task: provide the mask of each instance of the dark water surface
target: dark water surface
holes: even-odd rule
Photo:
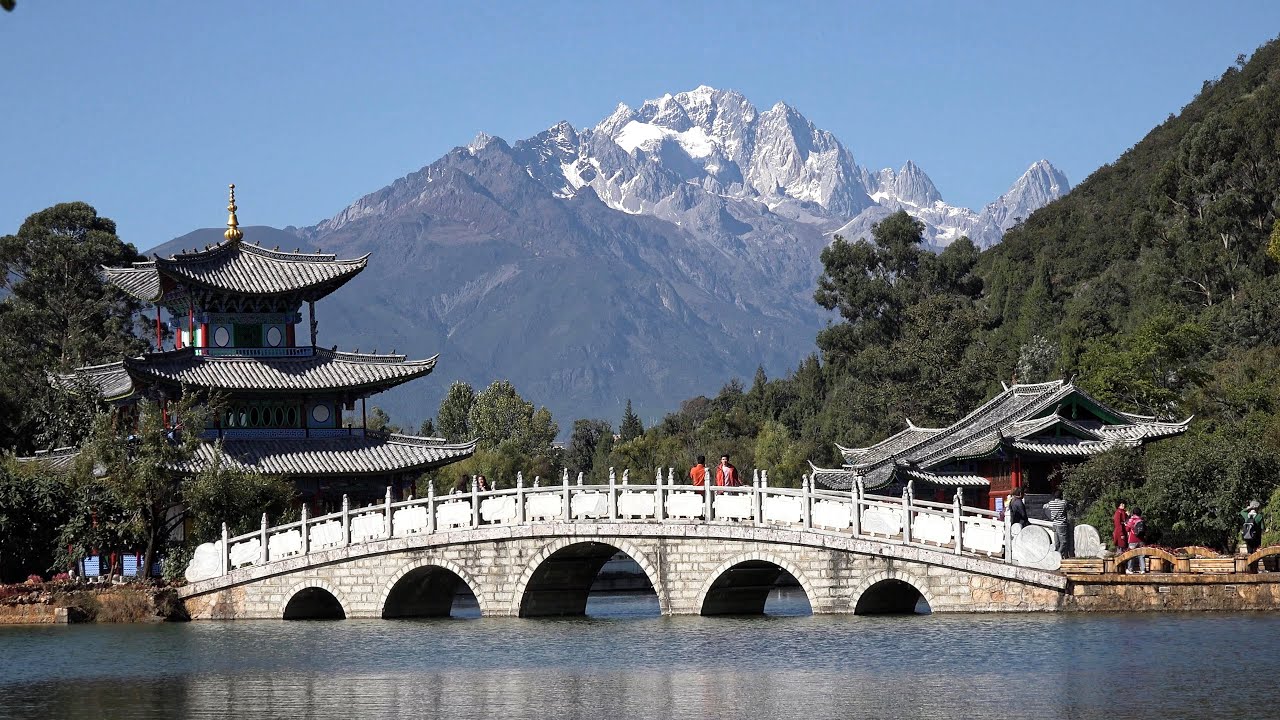
[[[804,598],[771,603],[778,616],[747,618],[656,617],[656,598],[593,598],[589,618],[544,620],[496,619],[193,622],[185,624],[0,628],[0,718],[346,718],[350,717],[615,719],[628,718],[1255,718],[1280,717],[1273,679],[1280,676],[1280,617],[1266,614],[1019,615],[858,617],[808,617]]]

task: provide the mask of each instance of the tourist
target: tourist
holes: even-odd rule
[[[1060,553],[1063,558],[1070,557],[1069,528],[1067,513],[1068,503],[1064,500],[1061,488],[1053,491],[1053,497],[1044,507],[1045,513],[1053,526],[1054,536],[1054,550]]]
[[[1124,502],[1119,502],[1113,516],[1113,542],[1115,545],[1117,553],[1122,553],[1128,548],[1126,524],[1128,516],[1128,513]]]
[[[1010,520],[1011,524],[1017,526],[1020,530],[1030,524],[1028,515],[1025,504],[1025,490],[1020,487],[1014,490],[1013,498],[1009,507]]]
[[[1245,543],[1248,555],[1256,552],[1260,546],[1264,529],[1263,517],[1260,511],[1261,505],[1259,501],[1255,500],[1249,503],[1247,509],[1240,512],[1242,523],[1241,535]]]
[[[705,455],[698,455],[696,459],[696,463],[690,470],[688,474],[693,486],[703,486],[706,481],[707,470],[705,466]]]
[[[476,478],[477,492],[486,492],[490,489],[485,476],[483,475],[477,475]]]
[[[1135,507],[1130,511],[1125,527],[1127,534],[1127,544],[1130,549],[1143,547],[1145,543],[1143,539],[1147,532],[1139,508]],[[1129,573],[1143,573],[1147,571],[1145,556],[1135,556],[1128,561],[1128,569]]]
[[[736,487],[741,485],[738,473],[736,469],[729,461],[729,457],[727,454],[722,456],[717,471],[715,483],[718,486]]]
[[[462,494],[470,491],[470,478],[467,474],[463,474],[459,479],[453,488],[450,494]]]

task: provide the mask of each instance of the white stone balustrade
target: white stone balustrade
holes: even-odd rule
[[[567,471],[558,483],[541,484],[541,477],[528,487],[521,476],[510,489],[426,497],[393,503],[389,489],[384,501],[362,508],[350,508],[344,499],[343,511],[327,515],[271,528],[263,521],[262,527],[239,537],[229,537],[199,546],[188,570],[189,581],[213,578],[234,569],[354,545],[414,535],[462,531],[496,524],[633,522],[686,524],[693,523],[737,524],[800,529],[918,546],[1043,568],[1050,564],[1037,545],[1012,550],[1008,521],[987,510],[963,506],[959,496],[950,504],[914,500],[910,487],[899,498],[866,494],[859,484],[850,493],[811,488],[807,477],[799,489],[770,487],[767,474],[753,473],[751,485],[729,488],[678,485],[670,468],[665,479],[659,468],[651,485],[632,484],[625,470],[620,483],[612,473],[608,485],[570,484]]]

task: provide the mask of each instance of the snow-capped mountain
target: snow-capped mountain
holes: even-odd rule
[[[770,375],[788,371],[813,350],[813,337],[830,317],[812,300],[822,250],[837,230],[851,238],[868,236],[874,222],[901,208],[924,222],[928,242],[939,248],[966,234],[985,247],[1020,217],[1067,191],[1066,179],[1047,163],[1039,163],[982,212],[948,205],[923,169],[909,161],[899,170],[867,171],[837,138],[782,102],[760,113],[741,93],[704,87],[644,102],[637,108],[620,105],[594,127],[579,129],[564,121],[514,144],[486,134],[355,202],[323,222],[296,232],[308,244],[351,256],[372,252],[368,270],[326,303],[323,322],[335,338],[356,347],[395,347],[415,355],[443,352],[455,374],[479,386],[504,377],[560,418],[617,417],[628,395],[639,413],[652,418],[690,397],[713,390],[730,377],[749,377],[762,365]],[[379,399],[397,420],[420,418],[433,412],[439,398],[392,391]]]

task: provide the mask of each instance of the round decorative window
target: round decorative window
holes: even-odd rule
[[[224,326],[218,326],[214,332],[214,343],[219,347],[226,347],[230,341],[230,331]]]
[[[277,406],[272,410],[273,418],[273,422],[276,427],[284,426],[284,411],[282,407]]]
[[[320,404],[313,407],[311,414],[314,421],[318,423],[324,423],[328,421],[330,417],[330,411],[327,405]]]
[[[297,409],[294,407],[289,407],[287,411],[287,425],[290,427],[295,427],[297,424]]]
[[[279,327],[272,326],[268,329],[266,338],[268,347],[279,347],[282,340],[282,334]]]
[[[251,407],[249,413],[249,427],[256,427],[260,426],[260,417],[259,408],[255,407]]]

